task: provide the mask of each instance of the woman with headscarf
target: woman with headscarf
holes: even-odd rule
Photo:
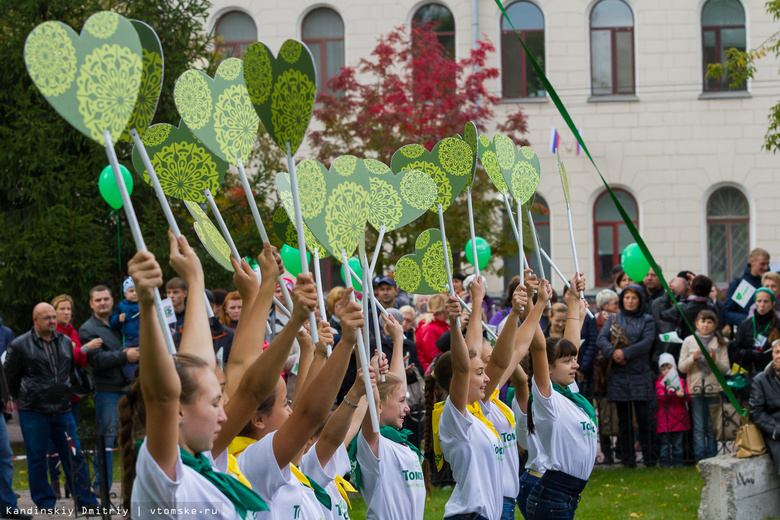
[[[777,327],[778,320],[774,309],[776,298],[772,290],[762,286],[755,293],[755,302],[756,306],[754,315],[747,318],[739,325],[735,339],[729,347],[729,355],[731,363],[736,363],[754,375],[762,371],[772,359],[771,348],[772,343],[780,337],[780,331]]]

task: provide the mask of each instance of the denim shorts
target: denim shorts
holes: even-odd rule
[[[555,520],[562,519],[569,520],[573,519],[580,497],[581,492],[587,484],[587,480],[583,480],[561,472],[548,470],[533,489],[528,497],[527,506],[528,520]]]

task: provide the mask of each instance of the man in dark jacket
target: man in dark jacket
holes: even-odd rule
[[[772,351],[773,357],[772,362],[766,367],[764,371],[755,377],[752,384],[749,402],[750,406],[750,419],[761,429],[769,453],[774,463],[775,474],[780,475],[780,344],[775,344]]]
[[[749,261],[742,276],[731,281],[728,287],[726,298],[723,307],[723,313],[726,324],[733,327],[738,325],[748,317],[748,311],[754,302],[754,296],[747,300],[744,307],[740,306],[732,297],[736,289],[743,280],[750,284],[756,289],[762,286],[761,276],[769,270],[769,263],[770,255],[765,249],[757,248],[750,252]]]
[[[0,354],[6,351],[7,346],[12,342],[15,336],[10,328],[4,325],[3,326],[2,317],[0,317]]]
[[[130,389],[122,370],[122,365],[139,361],[139,347],[123,349],[122,339],[118,332],[111,327],[109,323],[113,305],[113,301],[110,290],[106,286],[98,285],[90,290],[90,305],[94,314],[79,329],[79,336],[83,345],[97,337],[103,341],[99,348],[87,352],[88,363],[92,370],[96,392],[95,399],[96,424],[99,435],[106,435],[106,448],[114,447],[118,430],[118,413],[117,406],[120,398]],[[107,450],[106,454],[108,485],[112,483],[112,452]],[[95,471],[95,482],[99,482],[97,471]]]
[[[5,416],[0,413],[0,518],[26,519],[31,519],[32,515],[27,514],[18,510],[17,501],[17,497],[12,487],[14,467],[13,460],[14,455],[9,440]],[[9,414],[13,412],[13,404],[10,398],[10,394],[5,376],[5,372],[0,365],[0,405],[2,405],[3,411]]]
[[[75,422],[71,413],[71,375],[74,369],[72,340],[56,331],[57,322],[55,309],[47,303],[40,303],[34,308],[33,317],[34,326],[30,331],[15,339],[8,347],[4,366],[10,395],[17,403],[27,459],[31,497],[38,508],[53,508],[57,501],[48,480],[46,459],[47,449],[51,440],[62,461],[71,461],[71,452],[67,437],[71,437],[76,454],[72,456],[74,467],[79,468],[77,475],[71,475],[71,464],[63,464],[63,468],[75,494],[78,506],[95,507],[97,498],[90,490],[86,468],[77,435]]]

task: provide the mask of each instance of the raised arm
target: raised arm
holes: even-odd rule
[[[531,345],[531,353],[533,365],[533,376],[541,394],[545,397],[550,397],[551,393],[551,387],[548,360],[547,361],[546,343],[539,340],[539,335],[535,331],[535,335]],[[551,296],[552,290],[548,280],[542,280],[539,288],[537,302],[534,306],[527,320],[536,323],[538,329],[538,323],[542,315],[544,309]]]
[[[216,366],[216,360],[213,349],[210,326],[206,309],[206,300],[203,296],[205,288],[203,271],[199,259],[185,237],[180,235],[178,241],[169,229],[170,253],[170,264],[177,273],[186,283],[188,287],[187,307],[179,352],[194,355],[206,361],[213,371]]]
[[[406,375],[403,348],[404,337],[402,324],[397,321],[392,315],[388,315],[385,325],[387,331],[393,340],[393,348],[389,371],[403,381],[406,382]]]
[[[472,297],[471,308],[472,311],[470,316],[465,338],[466,344],[469,348],[475,349],[477,352],[481,352],[483,332],[482,331],[482,305],[486,292],[484,281],[481,276],[475,278],[469,286]]]
[[[276,281],[278,274],[283,267],[280,256],[276,248],[266,242],[258,258],[258,264],[260,268],[262,280],[250,312],[244,317],[244,310],[249,306],[244,302],[242,306],[242,314],[235,334],[231,351],[225,371],[226,383],[225,392],[232,397],[245,373],[249,368],[261,355],[264,336],[269,313],[271,308]],[[239,291],[251,292],[251,288],[257,284],[256,276],[246,263],[242,261],[241,270],[244,274],[233,276]],[[285,350],[289,352],[289,347]]]
[[[301,367],[303,363],[299,361],[299,368],[292,402],[297,403],[297,399],[303,392],[310,382],[320,371],[324,366],[327,360],[327,345],[333,345],[333,332],[328,323],[320,320],[318,330],[320,341],[314,345],[313,356],[308,369],[301,379]],[[303,344],[301,351],[303,355]]]
[[[462,415],[466,416],[468,402],[469,384],[471,369],[471,365],[468,348],[459,327],[457,325],[457,320],[460,314],[460,305],[455,296],[449,296],[446,308],[449,318],[451,329],[451,336],[452,376],[450,384],[449,395],[451,402]]]
[[[521,411],[525,414],[528,415],[529,394],[527,382],[528,382],[527,375],[519,363],[513,372],[511,377],[515,390],[515,398]]]
[[[505,382],[514,355],[516,334],[518,330],[517,325],[523,307],[527,306],[528,302],[525,287],[518,284],[512,296],[512,307],[497,341],[486,366],[485,371],[490,380],[487,384],[483,401],[487,402],[495,389]],[[530,342],[531,335],[527,341]]]
[[[363,317],[360,304],[354,302],[348,304],[347,311],[342,313],[342,336],[324,367],[306,388],[298,404],[289,418],[279,429],[273,440],[274,455],[280,468],[291,462],[326,417],[332,406],[346,371],[357,337],[357,328],[363,325]]]
[[[581,316],[584,312],[582,308],[584,305],[579,296],[580,289],[584,291],[586,286],[585,279],[580,272],[575,274],[571,281],[571,288],[566,294],[567,312],[566,325],[564,333],[564,338],[574,344],[578,350],[580,346],[581,330],[582,325]]]
[[[134,281],[139,300],[140,323],[139,328],[139,341],[141,354],[139,358],[140,370],[140,382],[146,410],[147,438],[147,447],[151,456],[170,479],[175,479],[175,468],[179,450],[178,442],[179,430],[179,399],[181,391],[181,383],[175,368],[173,357],[167,351],[154,305],[154,293],[162,284],[162,272],[153,254],[147,251],[140,251],[135,254],[128,264],[128,270]],[[203,301],[201,287],[199,295]]]
[[[223,424],[221,433],[214,443],[212,452],[216,457],[224,450],[245,425],[259,405],[274,391],[297,332],[308,319],[309,313],[317,303],[316,288],[311,280],[311,276],[300,274],[292,292],[293,310],[289,321],[267,348],[250,366],[243,375],[236,391],[225,406],[227,422]]]

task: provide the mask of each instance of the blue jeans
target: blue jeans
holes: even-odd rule
[[[52,483],[58,480],[60,473],[59,469],[60,459],[53,444],[50,440],[48,448],[48,452],[47,463],[51,480]],[[78,414],[80,401],[71,401],[71,412],[77,426],[78,424]]]
[[[515,514],[516,498],[504,497],[503,502],[503,508],[502,513],[501,520],[515,520]]]
[[[581,492],[588,482],[558,471],[548,470],[531,492],[528,498],[527,504],[528,520],[553,520],[560,519],[569,520],[573,519],[577,508]]]
[[[105,442],[106,448],[113,448],[117,437],[119,424],[117,407],[119,401],[123,394],[119,392],[96,392],[95,398],[96,423],[98,435],[106,435]],[[112,485],[113,467],[113,459],[111,451],[106,451],[106,462],[108,482],[109,489]],[[99,475],[98,454],[95,452],[95,460],[96,468],[94,480],[96,487],[99,483]]]
[[[697,461],[707,458],[714,457],[717,453],[717,444],[714,437],[713,428],[710,415],[709,406],[720,402],[718,396],[697,396],[693,395],[691,399],[691,407],[693,418],[693,429],[694,455]]]
[[[462,514],[446,517],[442,520],[489,520],[481,515],[474,513],[471,514]]]
[[[71,456],[75,467],[78,468],[76,475],[71,475],[71,464],[65,462],[62,466],[76,498],[78,505],[97,505],[96,495],[90,491],[87,469],[76,432],[76,426],[71,413],[49,415],[27,410],[19,410],[19,418],[26,451],[31,497],[38,508],[49,508],[55,506],[56,500],[47,477],[46,455],[49,441],[52,440],[62,461],[69,461]],[[76,454],[70,455],[69,436]]]
[[[683,432],[679,431],[677,432],[665,432],[659,434],[660,442],[660,460],[659,465],[663,467],[676,466],[683,466]]]
[[[17,498],[12,488],[13,474],[14,469],[13,460],[13,452],[10,446],[5,417],[0,414],[0,445],[0,512],[5,512],[8,507],[12,509],[17,508]]]
[[[528,519],[527,504],[528,497],[533,489],[541,478],[531,475],[527,470],[520,476],[519,480],[520,490],[517,499],[517,505],[524,518]]]

